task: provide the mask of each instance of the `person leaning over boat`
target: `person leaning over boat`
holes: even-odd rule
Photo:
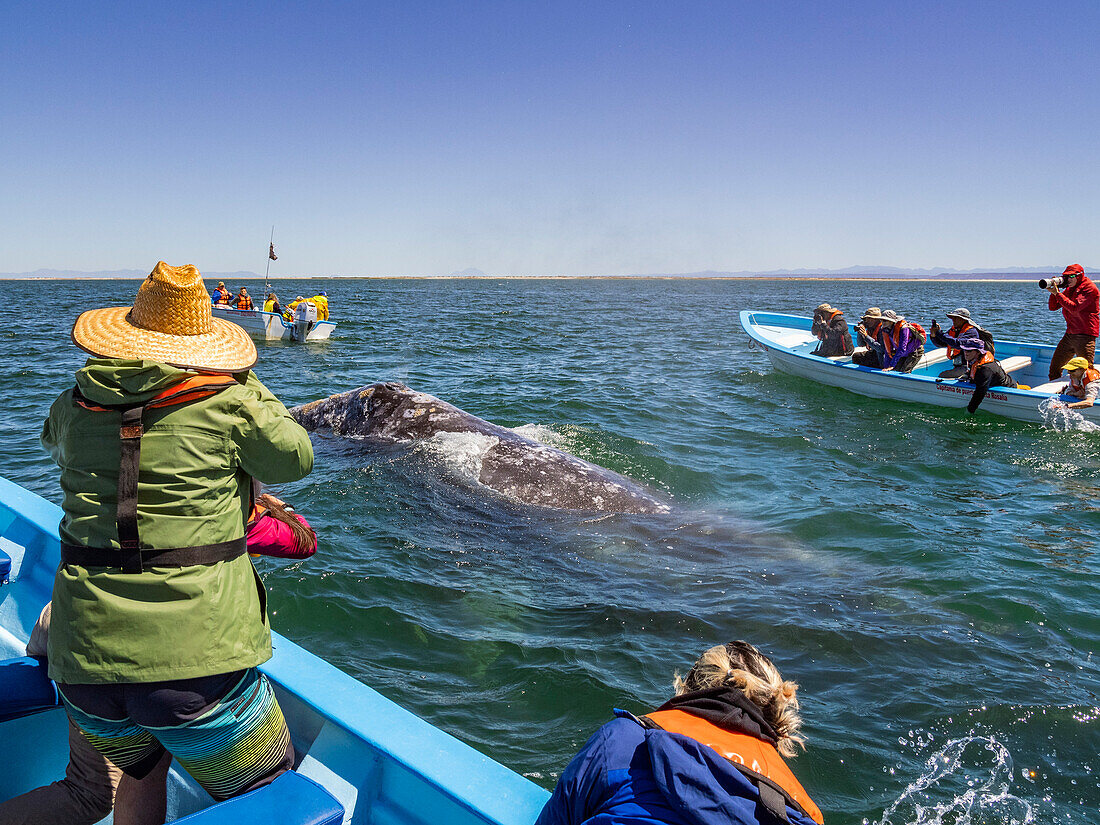
[[[923,340],[914,328],[904,318],[891,310],[885,310],[878,318],[882,324],[882,331],[880,339],[884,349],[882,360],[883,371],[891,370],[900,373],[910,373],[924,355]]]
[[[1081,400],[1067,404],[1068,408],[1081,408],[1093,406],[1100,391],[1100,370],[1095,369],[1085,358],[1078,356],[1071,359],[1064,367],[1068,371],[1069,383],[1062,389],[1061,394],[1072,396]]]
[[[1016,388],[1018,383],[1003,368],[991,352],[987,351],[985,344],[981,339],[961,338],[957,340],[967,364],[968,373],[959,380],[970,382],[975,388],[967,407],[968,413],[974,414],[984,399],[989,389],[995,387]]]
[[[161,825],[167,815],[166,779],[172,756],[166,752],[147,776],[140,780],[126,775],[94,748],[70,718],[69,723],[69,761],[63,779],[0,803],[0,825],[93,825],[114,811],[114,825]],[[247,527],[246,541],[249,553],[283,558],[304,559],[313,555],[317,547],[316,535],[305,520],[283,501],[268,494],[258,494]],[[47,603],[32,631],[26,648],[28,656],[43,658],[47,656],[52,603]]]
[[[60,527],[62,563],[55,577],[48,665],[69,714],[95,748],[130,776],[140,779],[169,751],[214,799],[224,799],[267,784],[292,766],[293,751],[287,726],[269,683],[255,668],[272,655],[264,589],[246,553],[245,535],[251,477],[268,484],[295,481],[311,471],[314,458],[309,437],[251,371],[257,353],[245,330],[229,321],[213,317],[196,267],[171,267],[161,261],[141,286],[132,307],[89,310],[78,318],[71,333],[74,343],[94,355],[76,375],[76,385],[53,403],[40,440],[61,469],[64,514]]]
[[[230,306],[232,298],[230,291],[225,286],[224,282],[219,281],[213,293],[211,295],[213,305]]]
[[[880,341],[881,329],[881,323],[876,319],[883,313],[879,307],[868,307],[856,329],[858,346],[865,349],[865,351],[853,353],[852,363],[871,368],[880,369],[882,365],[882,356],[884,348]]]
[[[737,641],[705,650],[682,681],[677,673],[674,682],[675,696],[655,711],[640,717],[616,708],[615,718],[597,730],[567,766],[535,825],[746,825],[780,822],[801,825],[824,822],[820,811],[782,758],[793,757],[804,743],[800,728],[796,683],[784,680],[772,662],[750,643]]]
[[[323,291],[319,291],[316,295],[309,299],[317,308],[317,316],[318,320],[328,320],[329,316],[329,312],[327,296],[327,292]]]
[[[1074,264],[1065,268],[1062,276],[1065,289],[1060,289],[1058,285],[1049,286],[1048,307],[1050,311],[1061,310],[1066,322],[1066,332],[1059,342],[1051,359],[1048,375],[1049,381],[1056,381],[1061,375],[1063,367],[1070,358],[1076,356],[1084,357],[1090,365],[1094,364],[1096,339],[1100,334],[1100,290],[1085,274],[1082,265]]]
[[[811,332],[822,342],[811,354],[824,357],[845,356],[853,354],[854,347],[847,323],[841,311],[834,308],[827,303],[823,303],[815,309]]]
[[[245,287],[241,287],[236,300],[236,309],[244,311],[250,311],[254,309],[254,306],[251,297],[249,296]]]
[[[963,355],[963,351],[959,344],[959,340],[981,340],[978,327],[972,323],[969,309],[959,308],[946,314],[952,324],[951,328],[945,333],[936,320],[932,321],[928,335],[936,346],[947,348],[947,356],[954,362],[951,368],[939,373],[939,378],[960,378],[968,374],[969,367]]]

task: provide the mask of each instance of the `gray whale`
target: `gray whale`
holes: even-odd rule
[[[441,433],[475,433],[488,437],[490,445],[482,458],[478,481],[507,497],[529,504],[569,510],[628,513],[667,513],[670,506],[637,482],[555,448],[479,418],[433,396],[418,392],[396,381],[370,385],[291,408],[290,413],[307,431],[331,432],[335,435],[403,441],[425,440]]]

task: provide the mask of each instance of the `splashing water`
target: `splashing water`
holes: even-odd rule
[[[498,437],[469,432],[438,432],[429,438],[416,443],[414,451],[420,452],[449,470],[461,481],[473,484],[479,483],[484,457],[499,441]]]
[[[1077,431],[1088,432],[1095,432],[1100,431],[1100,426],[1089,421],[1082,415],[1075,410],[1070,408],[1056,396],[1052,396],[1039,403],[1038,408],[1042,416],[1044,428],[1050,429],[1061,432]]]
[[[908,786],[898,799],[885,810],[882,817],[875,825],[1027,825],[1035,821],[1031,805],[1010,792],[1013,770],[1013,761],[1007,748],[992,737],[969,736],[950,741],[927,760],[923,774]]]

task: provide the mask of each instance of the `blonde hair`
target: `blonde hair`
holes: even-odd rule
[[[799,732],[802,722],[798,712],[797,683],[783,679],[775,665],[753,645],[743,641],[735,641],[728,644],[712,647],[702,654],[683,679],[677,672],[674,679],[675,695],[726,686],[740,689],[747,698],[760,708],[766,720],[777,733],[777,750],[785,757],[797,756],[797,745],[805,749],[805,739]]]

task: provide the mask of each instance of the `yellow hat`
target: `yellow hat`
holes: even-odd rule
[[[181,368],[220,373],[234,373],[246,370],[255,365],[257,358],[255,346],[243,328],[227,320],[213,317],[210,300],[199,272],[192,264],[174,268],[161,260],[139,288],[133,307],[113,307],[86,311],[77,318],[71,334],[75,344],[93,355],[110,358],[153,360]]]
[[[1067,371],[1071,371],[1079,369],[1088,369],[1091,365],[1087,359],[1080,356],[1076,356],[1067,362],[1064,367]]]

